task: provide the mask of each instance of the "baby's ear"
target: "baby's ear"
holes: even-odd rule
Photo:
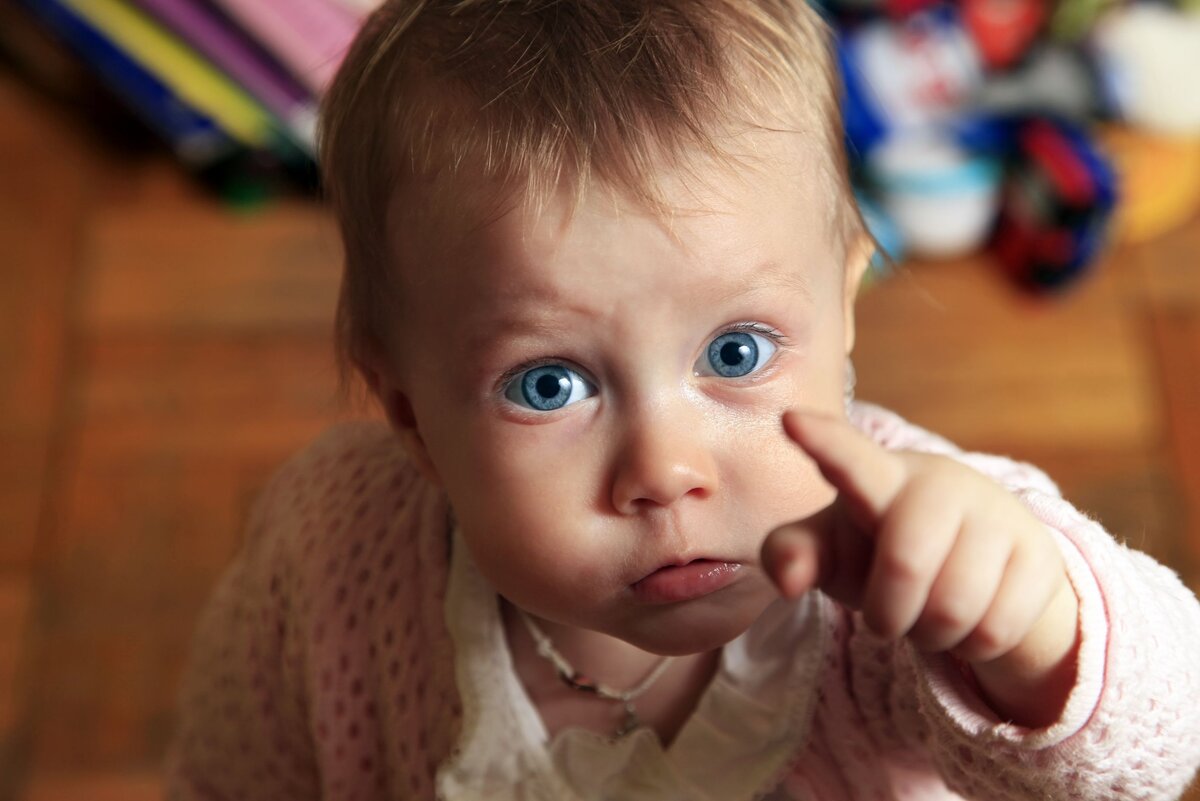
[[[406,394],[390,386],[385,386],[379,397],[393,429],[397,434],[410,458],[424,477],[432,483],[441,486],[441,481],[421,432],[410,400]]]
[[[427,480],[440,486],[441,481],[422,435],[410,398],[402,389],[384,349],[378,341],[373,341],[354,362],[371,391],[377,398],[385,413],[392,429],[397,435],[413,463]]]
[[[844,301],[845,347],[846,354],[849,356],[853,349],[855,341],[855,301],[864,275],[877,248],[876,243],[870,235],[864,232],[847,247],[844,268]]]

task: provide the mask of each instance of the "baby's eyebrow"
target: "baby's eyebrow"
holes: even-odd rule
[[[520,335],[539,336],[559,332],[566,327],[560,320],[541,317],[531,317],[508,315],[489,320],[487,324],[479,326],[473,335],[473,341],[477,344],[484,344],[500,337],[512,337]]]
[[[571,327],[565,318],[557,316],[547,317],[539,314],[526,316],[518,313],[507,313],[487,319],[483,324],[473,326],[461,358],[462,363],[471,374],[485,370],[490,364],[492,355],[497,347],[501,347],[503,343],[521,339],[534,340],[561,336]],[[588,314],[589,318],[599,314]]]
[[[603,315],[601,311],[582,304],[559,304],[553,307],[556,311],[552,313],[546,313],[547,306],[541,301],[528,303],[529,308],[537,309],[537,313],[506,312],[491,316],[475,327],[471,337],[472,344],[477,349],[501,338],[509,338],[519,336],[542,336],[561,332],[568,327],[567,319],[572,318],[594,319]]]
[[[789,268],[776,262],[771,261],[763,263],[755,270],[755,274],[765,277],[764,282],[754,284],[739,292],[733,292],[732,296],[738,296],[766,289],[790,290],[798,292],[810,301],[813,297],[811,283],[808,277],[803,270],[796,268]]]

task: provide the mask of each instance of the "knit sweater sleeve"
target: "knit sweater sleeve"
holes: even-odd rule
[[[969,671],[948,655],[923,655],[906,644],[886,644],[858,625],[849,645],[852,679],[858,698],[875,700],[861,709],[869,732],[881,748],[931,762],[950,789],[967,798],[1008,799],[1177,799],[1200,766],[1200,720],[1193,711],[1200,694],[1200,604],[1174,573],[1147,556],[1116,542],[1101,526],[1063,501],[1053,483],[1036,469],[1001,457],[964,453],[939,438],[891,418],[871,432],[887,446],[944,453],[988,475],[1013,493],[1047,526],[1063,554],[1069,579],[1079,599],[1080,642],[1076,684],[1058,721],[1042,729],[1029,729],[1001,720],[976,691]]]

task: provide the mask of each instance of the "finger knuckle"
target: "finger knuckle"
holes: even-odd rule
[[[872,606],[862,610],[863,619],[869,629],[881,637],[889,640],[894,639],[904,634],[901,624],[895,615],[889,613],[886,609],[882,609],[877,606]]]
[[[927,605],[922,618],[922,624],[932,630],[943,632],[956,632],[970,627],[974,624],[971,605],[962,597],[955,595],[948,595],[931,599]]]
[[[922,463],[922,471],[924,480],[935,485],[942,485],[949,482],[959,482],[969,473],[963,465],[948,457],[934,454],[928,454]]]
[[[922,561],[916,553],[910,550],[890,550],[879,554],[881,575],[890,583],[907,587],[918,584],[925,575],[925,567]]]
[[[933,652],[947,650],[953,646],[961,639],[961,635],[954,631],[932,623],[927,618],[922,618],[909,633],[908,637],[917,648],[924,651]]]
[[[989,661],[999,657],[1010,651],[1015,644],[1015,636],[1011,627],[1001,622],[984,620],[971,634],[964,642],[962,646],[966,656],[973,661]]]

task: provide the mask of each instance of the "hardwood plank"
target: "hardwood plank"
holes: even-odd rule
[[[161,801],[165,790],[157,771],[148,769],[108,772],[40,775],[34,777],[24,794],[19,797],[19,801]]]
[[[31,728],[31,770],[43,773],[79,768],[112,769],[160,752],[170,731],[176,690],[197,612],[238,545],[247,509],[270,474],[289,456],[344,413],[333,404],[331,356],[328,340],[298,337],[162,338],[101,336],[85,348],[78,399],[69,426],[76,434],[65,458],[60,517],[36,621],[42,638],[38,656],[38,715]],[[79,654],[89,654],[87,670],[80,670]]]
[[[1180,550],[1184,552],[1181,568],[1192,580],[1193,588],[1200,577],[1200,302],[1193,305],[1182,305],[1177,302],[1171,305],[1154,305],[1149,311],[1149,327],[1155,348],[1166,416],[1170,422],[1167,444],[1172,457],[1185,504],[1181,515]]]
[[[33,569],[37,536],[43,510],[43,502],[48,480],[49,440],[53,432],[49,425],[27,431],[0,431],[0,450],[4,455],[0,462],[0,571],[28,572]]]
[[[971,449],[1003,451],[1046,446],[1085,449],[1101,442],[1116,448],[1135,448],[1157,437],[1161,421],[1143,351],[1121,289],[1121,277],[1113,265],[1102,265],[1094,276],[1059,298],[1036,298],[1015,290],[999,277],[985,256],[955,261],[913,264],[900,274],[865,291],[858,303],[858,337],[854,356],[859,375],[859,396],[883,404]]]
[[[340,251],[328,214],[311,201],[285,201],[255,213],[237,214],[216,204],[170,200],[173,187],[170,181],[144,184],[142,196],[98,216],[87,242],[85,331],[93,332],[152,328],[166,332],[327,331],[335,304],[341,260]]]
[[[1186,549],[1184,513],[1188,500],[1176,479],[1170,453],[1152,447],[1123,450],[1105,448],[1098,444],[1092,449],[1067,450],[1060,448],[1020,449],[1007,455],[1037,465],[1056,481],[1064,497],[1084,513],[1097,520],[1119,541],[1146,553],[1181,574],[1195,591],[1200,591],[1200,576],[1195,575]]]
[[[22,574],[6,573],[0,576],[0,738],[12,733],[18,720],[22,688],[18,684],[18,672],[23,666],[24,647],[28,633],[32,590],[30,579]]]
[[[1153,306],[1200,308],[1200,217],[1186,225],[1147,243],[1122,249],[1120,256],[1130,271],[1136,273],[1139,283],[1138,292]]]
[[[50,449],[63,390],[70,295],[74,282],[77,236],[86,214],[92,172],[87,149],[44,103],[0,70],[0,158],[0,340],[0,451],[5,457],[0,464],[0,570],[30,569],[48,476]]]
[[[0,574],[0,798],[11,797],[23,768],[22,728],[31,711],[27,703],[28,644],[31,631],[32,581],[22,572],[7,572]]]
[[[0,193],[0,365],[0,745],[0,798],[10,799],[20,785],[26,766],[27,722],[35,711],[29,697],[34,675],[31,653],[39,636],[32,619],[38,544],[45,529],[43,515],[55,482],[53,454],[68,373],[69,312],[76,273],[78,234],[87,216],[96,156],[84,138],[65,124],[53,106],[0,70]]]

